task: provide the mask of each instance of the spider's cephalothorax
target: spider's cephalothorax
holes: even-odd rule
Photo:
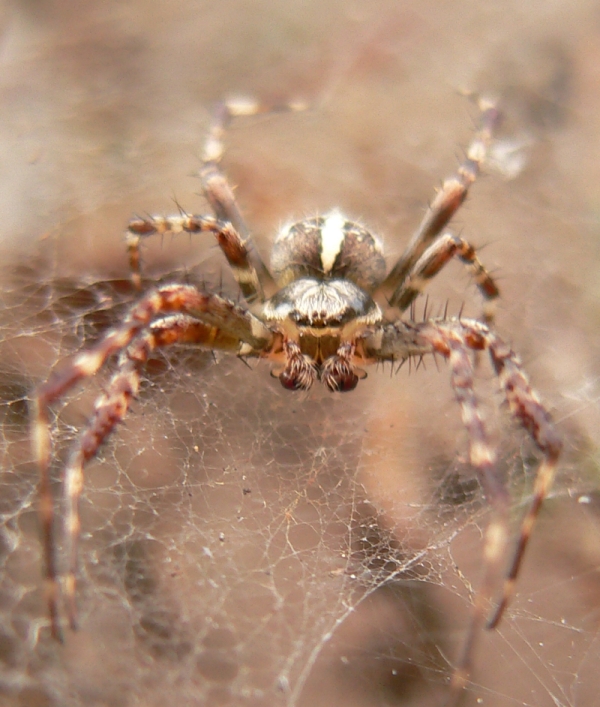
[[[290,389],[308,389],[317,377],[333,391],[348,391],[354,389],[363,371],[354,365],[355,343],[382,320],[381,310],[369,294],[385,275],[385,263],[379,242],[363,227],[345,219],[338,210],[325,216],[304,220],[285,227],[275,240],[272,256],[272,270],[281,288],[262,306],[261,319],[282,334],[286,366],[278,375],[283,386]]]
[[[116,372],[96,404],[93,417],[71,453],[64,472],[65,532],[68,560],[64,591],[70,625],[76,626],[75,589],[76,547],[80,532],[78,504],[83,484],[83,467],[125,415],[138,390],[143,368],[154,348],[184,343],[267,359],[285,389],[307,389],[319,378],[331,391],[349,391],[356,387],[366,365],[438,354],[448,360],[452,384],[470,440],[469,456],[493,513],[484,537],[484,579],[474,602],[473,617],[461,658],[451,676],[451,702],[467,684],[475,637],[483,625],[509,536],[509,497],[496,470],[496,460],[474,392],[472,352],[487,350],[511,413],[531,435],[543,457],[536,476],[533,500],[525,515],[498,604],[486,626],[496,627],[509,601],[537,513],[550,488],[562,444],[548,414],[531,387],[515,352],[492,330],[493,314],[491,307],[499,291],[468,241],[445,230],[485,161],[499,115],[495,103],[480,99],[481,125],[455,175],[444,182],[400,258],[387,273],[380,244],[365,228],[344,218],[338,211],[293,223],[282,230],[274,242],[271,272],[251,246],[248,231],[220,165],[224,128],[232,116],[260,113],[261,105],[251,101],[221,103],[217,110],[205,145],[200,175],[204,194],[215,215],[186,215],[133,219],[126,233],[133,283],[142,290],[139,249],[142,238],[164,232],[213,233],[230,266],[246,303],[244,307],[218,294],[186,284],[163,285],[147,290],[131,307],[126,317],[98,342],[52,374],[34,393],[33,447],[41,471],[40,514],[43,529],[47,595],[53,636],[60,637],[60,586],[55,555],[50,457],[49,406],[79,381],[95,374],[113,355],[117,356]],[[439,317],[417,322],[402,317],[429,281],[455,256],[470,272],[486,303],[483,320]]]

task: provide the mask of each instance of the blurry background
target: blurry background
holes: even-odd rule
[[[469,3],[263,0],[85,2],[34,0],[2,3],[0,57],[0,247],[2,251],[0,495],[0,705],[35,707],[61,705],[437,705],[468,625],[470,588],[477,585],[486,508],[465,459],[466,443],[444,365],[392,376],[374,370],[351,396],[288,394],[262,365],[250,371],[238,361],[187,350],[157,356],[130,416],[86,471],[79,599],[82,629],[59,647],[50,639],[42,596],[36,509],[36,474],[27,440],[27,395],[56,365],[117,320],[130,298],[122,231],[133,214],[205,211],[195,174],[211,104],[231,93],[271,100],[306,99],[311,111],[238,120],[228,134],[225,167],[263,255],[281,222],[338,206],[382,235],[390,261],[401,252],[436,185],[454,169],[473,133],[477,112],[460,90],[500,94],[506,117],[502,135],[522,145],[523,169],[510,181],[491,171],[476,184],[453,226],[475,244],[502,288],[497,327],[516,349],[567,441],[559,477],[534,534],[513,604],[498,631],[481,637],[468,704],[588,706],[597,699],[600,652],[599,338],[600,308],[600,6],[591,1]],[[527,438],[505,415],[489,368],[483,365],[479,388],[515,503],[515,521],[527,502],[538,456]],[[148,276],[200,279],[238,296],[214,244],[182,237],[149,243],[144,253]],[[479,314],[479,296],[459,265],[452,265],[430,288],[430,307]],[[86,419],[106,377],[57,407],[56,454],[60,461]]]

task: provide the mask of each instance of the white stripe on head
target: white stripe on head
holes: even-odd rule
[[[325,218],[325,221],[321,230],[321,262],[324,274],[329,273],[332,269],[336,258],[342,247],[345,237],[344,227],[346,223],[346,219],[338,210],[330,212]]]

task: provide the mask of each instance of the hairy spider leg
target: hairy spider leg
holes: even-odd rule
[[[306,110],[306,105],[300,102],[277,105],[268,105],[252,99],[230,99],[216,104],[202,151],[202,165],[199,171],[203,194],[221,223],[219,244],[232,268],[243,295],[249,303],[257,300],[262,303],[277,290],[275,281],[259,254],[253,246],[248,227],[245,223],[231,187],[220,166],[224,151],[224,137],[228,126],[233,118],[286,111]],[[132,280],[135,287],[141,290],[141,268],[140,247],[142,239],[151,235],[182,232],[196,233],[213,230],[209,227],[197,227],[196,223],[211,218],[183,213],[176,216],[156,216],[132,219],[125,234]],[[228,230],[223,224],[230,224]]]
[[[252,243],[250,235],[228,180],[221,168],[221,162],[224,152],[224,138],[230,122],[237,117],[304,110],[308,107],[303,102],[291,102],[279,104],[269,104],[248,98],[231,98],[216,105],[202,153],[203,163],[199,173],[204,196],[218,217],[231,222],[247,243]],[[273,277],[256,249],[249,246],[248,259],[257,275],[257,285],[255,293],[244,295],[248,302],[255,300],[263,302],[277,291],[277,286]]]
[[[521,367],[520,359],[496,336],[494,343],[489,345],[492,362],[506,396],[511,412],[527,430],[534,439],[538,447],[545,455],[536,474],[531,504],[522,521],[517,543],[504,583],[500,600],[495,611],[489,621],[487,627],[492,630],[498,625],[514,593],[515,581],[521,565],[529,538],[543,502],[550,492],[554,480],[558,460],[563,446],[562,441],[549,416],[529,382]]]
[[[231,222],[241,235],[245,243],[252,243],[249,230],[244,220],[231,187],[220,165],[224,152],[224,139],[227,128],[233,118],[239,116],[250,116],[269,111],[267,107],[252,99],[235,101],[231,100],[218,103],[215,108],[202,153],[202,166],[199,172],[204,196],[218,217]],[[252,289],[246,285],[244,296],[249,303],[255,300],[262,302],[276,291],[277,287],[270,272],[256,249],[246,250],[246,260],[248,271],[253,271]]]
[[[403,293],[403,283],[415,264],[429,245],[443,230],[465,200],[469,189],[479,175],[480,169],[487,157],[494,132],[501,119],[501,115],[495,101],[479,97],[477,101],[480,112],[480,127],[467,149],[467,157],[459,166],[455,174],[443,182],[442,186],[429,206],[421,223],[412,237],[406,249],[381,285],[380,290],[388,299],[391,306],[396,306]]]
[[[53,543],[54,512],[50,476],[50,436],[48,406],[68,392],[76,383],[97,373],[111,355],[121,352],[117,369],[106,390],[96,401],[93,417],[70,455],[64,474],[64,494],[66,505],[64,529],[68,545],[68,568],[65,581],[65,596],[69,621],[72,628],[76,627],[75,591],[76,549],[80,534],[79,501],[83,485],[83,466],[92,457],[117,424],[124,419],[131,401],[138,391],[141,368],[154,348],[175,343],[194,343],[213,348],[236,349],[242,343],[258,352],[267,349],[272,339],[272,333],[253,315],[221,296],[202,293],[188,285],[170,285],[151,291],[132,307],[122,324],[112,329],[92,348],[79,354],[64,368],[53,373],[47,382],[37,389],[34,400],[33,435],[34,452],[40,471],[40,510],[46,569],[46,592],[53,635],[62,641],[59,617],[59,582]],[[162,318],[152,327],[153,320],[168,313],[180,313],[187,316]]]
[[[397,298],[396,305],[402,312],[406,311],[418,296],[423,292],[429,281],[435,277],[452,258],[457,257],[463,262],[472,276],[484,300],[483,320],[488,324],[493,323],[495,301],[499,295],[498,287],[477,256],[474,247],[461,237],[449,233],[445,233],[432,243],[425,251],[408,274],[403,282]]]
[[[283,112],[293,112],[307,110],[307,105],[301,101],[276,104],[269,104],[250,98],[231,98],[216,104],[202,151],[202,166],[199,173],[202,183],[204,195],[218,217],[231,222],[245,240],[250,235],[230,185],[220,166],[225,151],[224,142],[225,134],[232,120],[237,117],[251,116]]]
[[[529,433],[543,457],[536,473],[532,500],[521,524],[516,546],[507,570],[500,599],[487,625],[490,630],[497,626],[512,596],[515,583],[532,529],[543,502],[549,493],[562,447],[562,442],[549,414],[530,385],[517,354],[483,322],[470,319],[434,319],[419,323],[395,322],[384,327],[382,331],[367,338],[364,343],[366,354],[378,361],[403,359],[437,352],[450,361],[451,383],[461,408],[463,422],[468,432],[470,461],[477,474],[485,495],[493,510],[493,515],[485,531],[483,557],[484,568],[482,582],[475,595],[471,620],[461,654],[452,675],[446,707],[455,705],[469,680],[476,639],[486,621],[486,617],[493,594],[493,579],[501,565],[509,535],[508,506],[508,493],[497,474],[495,466],[496,456],[489,443],[473,387],[473,369],[469,355],[470,351],[488,351],[511,413]]]
[[[139,265],[139,246],[142,238],[157,234],[163,235],[185,232],[192,234],[211,232],[216,236],[218,244],[226,258],[244,298],[248,301],[255,300],[261,288],[258,274],[249,257],[249,251],[236,229],[229,221],[223,221],[211,216],[182,214],[175,216],[156,216],[132,219],[128,226],[126,237],[130,259],[133,282],[139,288],[141,284]]]

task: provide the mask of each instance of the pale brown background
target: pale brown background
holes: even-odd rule
[[[304,98],[314,106],[306,113],[238,122],[228,137],[226,168],[263,253],[281,221],[337,206],[380,232],[392,257],[400,252],[435,187],[455,166],[472,133],[477,111],[458,91],[469,89],[500,93],[507,116],[505,133],[528,142],[526,169],[511,182],[492,174],[482,178],[455,223],[478,246],[503,289],[497,328],[513,343],[564,434],[567,448],[553,497],[546,506],[519,584],[519,596],[500,631],[483,639],[467,704],[588,707],[597,701],[600,648],[599,410],[600,6],[593,2],[499,2],[297,1],[53,2],[4,2],[0,51],[0,231],[6,299],[2,323],[2,501],[0,705],[27,705],[422,705],[437,704],[468,620],[465,586],[476,581],[485,512],[468,482],[463,436],[443,365],[414,375],[373,372],[352,396],[343,398],[316,391],[306,398],[285,393],[265,369],[185,354],[156,365],[141,400],[100,461],[89,468],[83,511],[81,630],[61,648],[49,640],[40,590],[40,560],[35,517],[35,473],[26,439],[25,397],[56,363],[113,320],[114,290],[72,296],[73,287],[127,276],[121,232],[132,213],[204,210],[194,173],[211,103],[232,92],[271,100]],[[218,286],[222,264],[212,244],[179,239],[156,244],[145,253],[150,273],[200,266]],[[535,466],[528,441],[509,423],[494,431],[516,497],[526,503],[528,487],[518,473],[521,465]],[[479,298],[458,265],[430,288],[433,302],[477,314]],[[98,387],[62,411],[65,442],[81,428]],[[492,413],[499,401],[486,368],[479,383]],[[450,508],[451,493],[466,496],[463,507]],[[458,469],[467,479],[462,486],[450,483]]]

